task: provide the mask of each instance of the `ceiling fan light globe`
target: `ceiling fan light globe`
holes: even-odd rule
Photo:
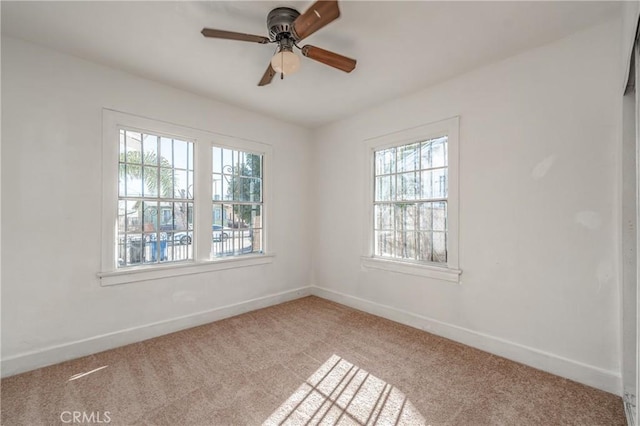
[[[293,74],[299,70],[300,66],[300,58],[292,52],[286,51],[282,51],[274,55],[271,60],[271,66],[277,73],[281,73],[285,75]]]

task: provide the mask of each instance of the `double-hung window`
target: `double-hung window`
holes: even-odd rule
[[[267,263],[271,256],[266,255],[268,230],[266,222],[268,204],[265,200],[265,169],[269,166],[271,147],[264,144],[105,109],[103,113],[103,196],[102,267],[98,274],[103,285],[108,285]]]
[[[458,119],[454,118],[410,129],[367,141],[367,190],[369,194],[367,232],[370,236],[363,261],[368,266],[414,274],[430,276],[451,281],[458,281],[459,276],[457,247],[458,229],[457,219],[458,209],[457,199],[458,171]]]
[[[262,252],[262,238],[263,234],[262,217],[263,204],[262,193],[262,170],[263,156],[259,154],[214,146],[212,150],[212,170],[213,206],[212,215],[213,221],[212,256],[216,257],[243,254],[255,252]]]
[[[117,246],[117,266],[122,267],[169,262],[177,262],[193,259],[193,235],[194,177],[193,142],[120,127],[119,132]]]

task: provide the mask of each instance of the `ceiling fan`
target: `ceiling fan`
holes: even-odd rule
[[[297,43],[336,19],[340,16],[337,0],[318,0],[302,14],[293,8],[279,7],[270,11],[267,17],[267,24],[269,31],[269,37],[205,28],[200,32],[206,37],[253,42],[262,44],[277,43],[277,50],[258,85],[263,86],[271,82],[276,73],[280,73],[282,78],[297,71],[301,61],[293,52],[293,47],[299,49],[303,56],[348,73],[356,67],[356,60],[310,45],[299,47]]]

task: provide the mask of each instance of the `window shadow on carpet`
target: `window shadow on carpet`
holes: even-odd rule
[[[317,370],[265,421],[263,425],[314,425],[318,424],[395,425],[426,425],[425,419],[400,390],[339,356],[334,354]]]

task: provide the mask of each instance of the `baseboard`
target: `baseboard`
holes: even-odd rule
[[[482,333],[388,306],[314,285],[311,289],[311,294],[416,328],[435,334],[529,366],[563,377],[621,396],[622,392],[622,382],[620,374],[543,351]]]
[[[623,399],[625,414],[628,426],[636,426],[636,417],[637,413],[636,402],[636,396],[632,394],[625,391]]]
[[[312,287],[299,288],[209,310],[114,332],[50,347],[9,357],[1,360],[0,368],[2,378],[39,368],[141,341],[237,315],[310,295]]]

